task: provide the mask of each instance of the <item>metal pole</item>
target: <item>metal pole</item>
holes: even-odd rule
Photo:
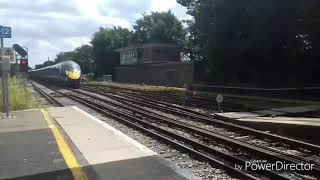
[[[3,70],[1,75],[2,77],[2,92],[3,108],[3,112],[6,112],[6,107],[5,109],[6,105],[6,100],[5,96],[6,98],[5,81],[5,73]],[[1,52],[0,56],[2,56],[3,40],[3,38],[0,38],[1,40],[1,49],[0,53]]]
[[[8,92],[9,94],[8,85],[8,72],[6,71],[2,71],[2,85],[3,101],[3,105],[4,111],[6,114],[7,119],[9,116],[9,96]],[[3,38],[1,38],[1,48],[3,48]],[[2,67],[4,64],[4,58],[2,61]],[[1,55],[2,57],[2,52]]]
[[[9,85],[8,81],[9,77],[9,72],[6,72],[6,116],[8,119],[9,115],[9,105],[10,107],[9,98]]]
[[[5,89],[4,87],[5,91],[5,102],[6,102],[5,104],[5,109],[7,119],[9,116],[9,95],[8,80],[8,72],[5,72],[5,87],[4,85]]]
[[[5,95],[6,97],[5,86],[5,79],[4,75],[5,77],[4,73],[5,74],[3,70],[2,73],[2,96],[3,104],[2,102],[3,106],[3,112],[7,112],[5,110],[6,104],[6,100]]]

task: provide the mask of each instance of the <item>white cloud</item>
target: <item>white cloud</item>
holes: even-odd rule
[[[189,19],[192,17],[186,14],[186,8],[177,3],[176,0],[151,0],[150,12],[151,11],[157,11],[161,12],[170,10],[173,11],[176,16],[180,19]]]
[[[34,0],[32,1],[18,0],[13,1],[9,0],[0,0],[0,25],[12,27],[12,39],[5,39],[5,46],[12,46],[15,42],[29,48],[29,63],[33,66],[36,64],[42,63],[49,57],[53,60],[57,53],[72,50],[78,46],[89,43],[93,33],[97,31],[99,27],[123,26],[122,27],[132,28],[132,25],[137,18],[141,17],[141,13],[153,11],[166,11],[170,9],[181,19],[188,18],[183,7],[176,3],[176,0],[132,0],[128,1],[114,0]]]
[[[177,6],[176,0],[151,0],[151,5],[150,10],[153,11],[166,11],[175,7],[176,6]]]

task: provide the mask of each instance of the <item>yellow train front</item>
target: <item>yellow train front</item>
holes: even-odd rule
[[[32,79],[39,80],[43,82],[55,85],[59,85],[58,84],[63,86],[75,88],[79,88],[80,87],[81,77],[81,70],[79,65],[73,61],[65,61],[54,65],[39,69],[37,69],[29,71],[29,75]]]
[[[81,79],[81,71],[80,66],[76,63],[72,61],[66,61],[62,63],[60,69],[61,67],[61,73],[63,80],[63,84],[66,86],[70,87],[79,88],[80,87]]]

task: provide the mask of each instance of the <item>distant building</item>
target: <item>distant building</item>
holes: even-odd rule
[[[120,53],[120,66],[116,67],[114,75],[116,81],[120,82],[129,83],[143,83],[153,85],[159,85],[182,86],[185,84],[189,84],[193,83],[193,63],[189,62],[181,62],[181,47],[177,45],[164,43],[150,43],[142,45],[122,48],[116,50]]]
[[[117,52],[121,53],[120,54],[120,65],[140,64],[151,63],[172,62],[177,62],[181,61],[180,59],[181,47],[177,45],[164,43],[147,43],[149,44],[145,44],[137,46],[128,47],[117,49]]]

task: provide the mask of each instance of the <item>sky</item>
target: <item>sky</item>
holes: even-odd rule
[[[4,39],[4,46],[9,47],[16,43],[27,47],[29,52],[29,66],[33,67],[34,65],[42,63],[48,59],[53,60],[59,52],[71,51],[83,44],[89,44],[93,33],[97,31],[99,27],[105,27],[120,26],[132,29],[132,25],[140,17],[142,13],[149,13],[152,11],[166,11],[171,9],[176,16],[181,20],[190,18],[186,13],[186,9],[180,5],[176,3],[176,0],[13,0],[0,0],[0,25],[7,26],[12,28],[12,38],[8,39]]]

